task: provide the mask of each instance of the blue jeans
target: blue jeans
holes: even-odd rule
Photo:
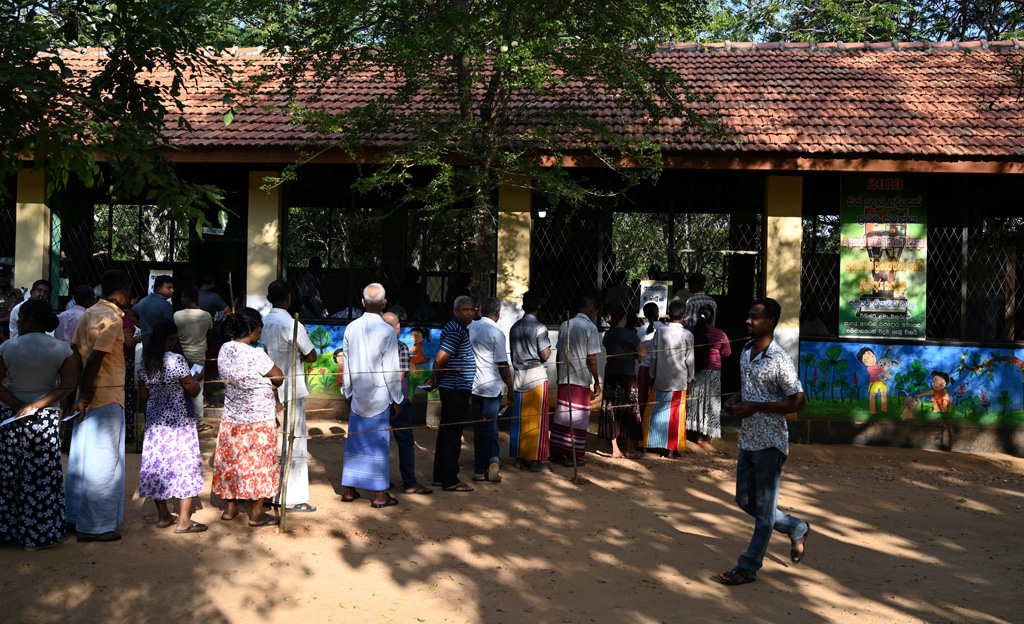
[[[391,420],[392,427],[402,427],[393,431],[394,436],[398,450],[400,475],[403,483],[403,489],[415,486],[417,482],[415,474],[415,451],[414,436],[412,428],[411,405],[409,400],[405,399],[399,407],[397,414]]]
[[[810,529],[806,522],[796,517],[784,514],[777,509],[782,469],[787,457],[779,449],[770,448],[756,451],[740,450],[737,471],[736,500],[738,506],[755,519],[754,532],[746,553],[740,556],[738,565],[754,577],[762,565],[774,529],[793,539],[803,536]]]
[[[474,476],[485,476],[489,463],[500,461],[499,439],[497,417],[501,403],[501,396],[493,397],[484,397],[472,394],[473,407],[475,419],[485,421],[478,423],[478,435],[475,440]]]

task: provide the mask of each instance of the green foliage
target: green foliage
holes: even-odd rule
[[[911,364],[911,369],[906,374],[904,379],[909,382],[909,386],[908,390],[911,394],[915,394],[926,391],[929,386],[926,380],[928,373],[927,369],[923,367],[923,363],[919,360],[914,360]]]
[[[169,144],[160,132],[167,126],[189,127],[178,114],[193,75],[205,74],[227,81],[230,76],[213,55],[204,54],[202,48],[216,28],[218,2],[176,2],[169,0],[131,0],[86,2],[79,0],[25,1],[13,0],[0,3],[0,147],[0,176],[15,174],[29,161],[35,169],[49,172],[49,193],[65,187],[73,175],[90,187],[104,184],[113,201],[140,200],[174,212],[179,218],[196,220],[198,229],[221,204],[222,196],[214,186],[193,184],[178,177],[174,165],[158,151]],[[106,57],[89,57],[99,68],[87,73],[58,54],[65,47],[103,46],[107,51]],[[167,71],[166,79],[153,80],[150,71]],[[110,165],[105,172],[97,162],[100,156]]]
[[[868,41],[964,40],[985,38],[991,40],[1019,37],[1024,26],[1024,4],[1010,0],[717,0],[712,5],[712,14],[703,31],[702,37],[711,40],[754,41]]]
[[[549,203],[579,207],[657,176],[660,149],[644,135],[648,127],[667,117],[679,118],[693,131],[712,140],[725,136],[722,126],[696,112],[693,104],[705,98],[689,90],[675,73],[647,61],[669,34],[688,32],[704,18],[704,3],[690,0],[628,0],[616,3],[570,0],[540,2],[443,0],[412,3],[394,0],[310,0],[283,5],[254,2],[242,6],[260,18],[248,24],[263,33],[271,53],[290,47],[287,60],[250,84],[254,92],[271,89],[285,94],[283,110],[316,135],[305,152],[312,155],[332,144],[356,158],[376,153],[375,166],[364,166],[355,190],[390,194],[400,201],[441,211],[468,209],[472,225],[474,286],[481,289],[490,265],[497,187],[506,176],[517,175]],[[333,115],[318,105],[321,93],[299,90],[312,76],[317,89],[357,77],[394,88],[378,88],[364,105]],[[613,184],[606,176],[593,180],[570,175],[560,164],[583,155],[619,173]],[[600,119],[588,106],[601,106]],[[565,97],[570,84],[575,95]]]
[[[320,349],[320,353],[322,354],[324,349],[330,345],[331,341],[330,333],[323,326],[319,326],[308,334],[311,342],[316,348]]]

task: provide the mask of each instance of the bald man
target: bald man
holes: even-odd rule
[[[407,494],[431,494],[433,490],[418,483],[415,472],[415,451],[414,434],[412,428],[411,406],[409,396],[409,375],[415,371],[415,365],[411,364],[410,359],[409,347],[399,339],[398,343],[400,367],[402,373],[402,384],[403,400],[400,405],[394,406],[391,418],[391,424],[399,455],[399,465],[403,490]],[[382,319],[394,328],[396,335],[400,335],[400,321],[397,315],[389,312],[382,315]]]

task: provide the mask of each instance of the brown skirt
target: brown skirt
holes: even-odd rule
[[[608,440],[626,438],[637,441],[641,436],[641,416],[638,401],[637,377],[632,375],[606,375],[603,387],[602,409],[598,432],[599,438]]]

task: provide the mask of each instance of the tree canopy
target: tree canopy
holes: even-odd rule
[[[49,174],[49,192],[64,187],[73,174],[89,187],[104,183],[112,200],[142,199],[197,222],[197,230],[205,220],[205,210],[221,204],[216,187],[193,184],[179,177],[172,162],[159,151],[169,146],[161,131],[167,126],[188,124],[177,112],[191,76],[202,71],[230,79],[228,74],[202,46],[217,38],[224,12],[218,1],[129,0],[107,1],[61,0],[43,1],[3,0],[0,4],[0,140],[3,155],[0,176],[16,174],[26,161]],[[96,57],[98,65],[85,72],[60,54],[63,48],[104,47],[107,54]],[[169,80],[153,80],[150,72],[157,69],[168,72]]]
[[[686,0],[633,0],[611,3],[588,0],[430,0],[414,3],[395,0],[309,0],[272,5],[246,26],[264,34],[269,51],[286,53],[286,61],[256,84],[256,92],[273,84],[290,96],[283,108],[325,140],[308,147],[308,155],[334,144],[358,159],[374,153],[357,189],[397,193],[401,200],[439,209],[469,209],[475,228],[475,290],[482,292],[488,270],[496,191],[503,178],[523,181],[552,201],[577,205],[617,190],[606,178],[588,179],[556,165],[577,154],[594,158],[620,173],[624,185],[657,173],[658,149],[645,135],[645,129],[668,116],[682,118],[689,127],[712,138],[721,133],[715,122],[696,113],[692,105],[697,99],[672,71],[649,63],[652,54],[671,32],[691,32],[705,16],[703,3]],[[388,87],[363,104],[336,113],[321,107],[320,92],[304,93],[297,87],[309,85],[309,76],[321,89],[360,76]],[[631,139],[612,129],[617,124],[630,128]],[[604,111],[600,118],[587,108],[596,102]],[[645,166],[622,167],[624,161]]]
[[[752,41],[911,41],[928,40],[936,41],[981,39],[996,40],[1024,36],[1024,3],[1011,0],[713,0],[712,16],[706,24],[702,37],[713,40]]]

